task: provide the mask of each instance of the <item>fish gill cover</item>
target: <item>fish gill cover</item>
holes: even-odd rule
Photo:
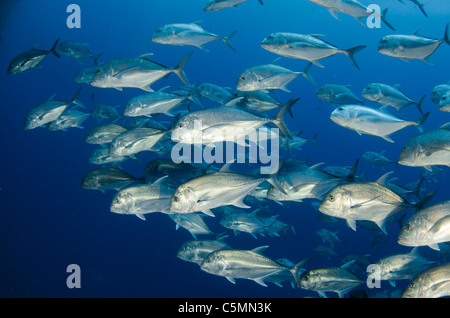
[[[450,59],[448,1],[336,1],[338,8],[317,0],[217,1],[80,1],[43,1],[20,0],[3,2],[0,40],[2,120],[1,194],[1,297],[148,297],[152,298],[243,297],[301,298],[306,297],[402,297],[448,297],[448,287],[435,287],[448,280],[449,238],[449,190],[450,141],[448,104]],[[432,284],[423,288],[430,293],[418,293],[412,288],[424,284],[420,277],[432,274]],[[421,241],[403,232],[421,233]]]

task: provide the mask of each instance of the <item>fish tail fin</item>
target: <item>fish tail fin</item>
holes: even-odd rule
[[[189,96],[188,98],[194,102],[196,104],[201,107],[203,107],[203,106],[198,99],[197,96],[201,95],[200,94],[198,87],[200,85],[197,83],[190,87]]]
[[[278,113],[271,121],[273,123],[278,127],[287,138],[292,139],[292,137],[287,127],[284,122],[283,118],[286,111],[290,112],[291,114],[291,107],[301,98],[297,98],[295,99],[291,99],[285,103],[281,109]]]
[[[351,170],[346,178],[347,179],[350,181],[354,181],[355,179],[356,174],[358,165],[359,163],[359,159],[357,159],[354,164]]]
[[[420,10],[424,15],[424,16],[428,18],[428,15],[424,8],[425,3],[423,3],[417,2],[417,4]]]
[[[188,52],[185,56],[173,70],[177,76],[181,79],[184,84],[190,86],[190,84],[184,72],[184,68],[185,64],[186,63],[193,53],[193,51]]]
[[[310,142],[314,144],[315,145],[317,145],[316,139],[318,135],[318,133],[316,133],[313,137],[308,140]]]
[[[72,99],[71,98],[71,103],[76,104],[74,105],[78,105],[74,107],[80,106],[78,107],[86,108],[86,106],[80,101],[78,99],[82,86],[80,86],[77,90]]]
[[[412,206],[416,210],[422,209],[423,207],[429,203],[436,194],[438,191],[436,190],[428,194],[418,202]]]
[[[357,69],[360,70],[360,68],[356,61],[354,57],[355,54],[365,48],[367,47],[364,45],[360,45],[362,46],[357,46],[343,51],[350,59]]]
[[[382,11],[380,19],[391,29],[395,31],[397,30],[386,20],[386,16],[387,14],[388,8],[386,8]]]
[[[421,132],[422,134],[423,130],[423,124],[428,117],[430,113],[431,112],[428,112],[424,114],[415,122],[417,127],[420,133]]]
[[[309,257],[299,262],[290,268],[289,269],[298,287],[300,287],[299,270],[301,268],[308,262],[313,258],[311,257]]]
[[[231,43],[230,39],[234,36],[237,31],[232,31],[230,34],[222,38],[222,39],[228,47],[229,47],[234,51],[236,51],[236,49],[232,43]]]
[[[99,57],[100,57],[105,53],[103,52],[97,55],[98,56],[93,56],[94,61],[95,65],[98,65],[98,61]]]
[[[424,113],[422,107],[423,102],[426,96],[425,94],[417,103],[415,103],[419,111],[423,116]]]
[[[450,41],[449,32],[450,25],[448,22],[445,30],[444,38],[443,40],[449,45],[450,45]]]
[[[61,57],[59,53],[56,50],[56,48],[60,40],[59,37],[54,43],[52,47],[48,52],[53,54],[54,55],[59,58]]]
[[[316,85],[316,84],[315,80],[311,77],[310,72],[311,67],[313,63],[311,62],[309,62],[305,68],[302,74],[302,76],[303,76],[313,84]]]

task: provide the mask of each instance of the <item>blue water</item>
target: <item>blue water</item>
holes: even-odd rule
[[[430,130],[450,121],[450,114],[440,112],[430,97],[433,86],[449,82],[450,48],[444,43],[430,58],[431,65],[417,60],[406,62],[377,53],[377,42],[386,34],[411,34],[418,28],[422,35],[441,39],[450,16],[450,3],[445,0],[430,1],[426,6],[429,18],[424,17],[417,7],[407,1],[405,5],[393,0],[373,0],[382,7],[389,7],[388,19],[397,29],[396,33],[382,24],[381,29],[369,29],[343,13],[337,21],[324,8],[305,0],[266,0],[263,7],[255,0],[217,12],[202,12],[207,0],[94,1],[22,0],[3,2],[1,25],[0,57],[1,65],[0,113],[2,142],[0,161],[0,297],[272,297],[295,298],[318,295],[289,285],[263,287],[249,280],[238,279],[234,285],[224,278],[203,272],[197,265],[175,258],[178,248],[193,236],[182,228],[175,230],[175,225],[165,214],[151,213],[144,222],[135,217],[113,214],[108,210],[115,191],[100,192],[80,188],[83,174],[94,168],[86,159],[96,146],[85,143],[84,138],[88,130],[99,123],[93,118],[86,120],[83,130],[74,128],[64,132],[40,128],[25,132],[23,125],[25,117],[30,110],[55,94],[57,99],[70,99],[80,85],[71,79],[80,68],[92,65],[92,60],[78,61],[64,57],[47,56],[39,67],[11,77],[6,74],[7,65],[16,55],[33,47],[49,49],[57,38],[86,43],[94,54],[105,52],[100,61],[153,53],[153,59],[165,65],[175,66],[188,51],[195,50],[184,71],[192,83],[210,83],[233,88],[240,73],[248,67],[273,62],[278,56],[261,48],[260,42],[272,32],[288,32],[326,35],[324,39],[342,48],[368,45],[355,56],[362,70],[357,70],[346,56],[340,54],[323,60],[324,69],[313,65],[311,73],[318,86],[300,77],[289,83],[290,93],[277,90],[276,95],[281,101],[301,97],[293,109],[295,119],[286,117],[287,126],[293,131],[303,131],[306,138],[318,133],[317,145],[309,143],[292,155],[300,159],[308,158],[310,164],[323,162],[327,165],[352,165],[366,151],[385,151],[388,157],[397,159],[403,142],[418,133],[415,127],[409,127],[393,135],[394,144],[377,137],[358,134],[337,125],[328,118],[334,107],[314,95],[320,85],[332,83],[349,85],[358,96],[366,85],[374,81],[399,85],[414,101],[426,94],[423,110],[431,113],[423,128]],[[320,227],[335,231],[346,244],[337,246],[335,250],[339,255],[368,255],[372,261],[391,254],[409,252],[410,248],[399,245],[396,240],[400,229],[395,223],[388,226],[386,241],[372,247],[369,242],[378,232],[360,228],[355,232],[343,223],[331,224],[318,220],[317,212],[306,199],[303,204],[293,202],[281,207],[274,202],[269,203],[285,223],[297,221],[294,235],[291,231],[284,237],[252,237],[245,233],[235,236],[231,232],[227,244],[245,250],[269,244],[265,254],[273,258],[284,257],[296,262],[313,255],[306,268],[340,266],[341,257],[326,258],[313,250],[318,245],[325,245],[315,233]],[[196,21],[220,36],[238,30],[232,41],[237,51],[232,51],[220,40],[205,45],[208,51],[186,46],[170,46],[151,42],[150,38],[156,28],[169,23],[189,23]],[[98,103],[124,106],[129,99],[144,92],[136,89],[113,90],[83,85],[79,99],[89,108]],[[421,168],[374,167],[360,159],[358,174],[367,171],[365,180],[374,181],[392,168],[401,185],[418,180]],[[434,182],[427,183],[427,191],[440,190],[431,203],[449,200],[448,172],[446,167]],[[81,6],[81,29],[68,29],[66,6],[75,2]],[[81,271],[81,288],[69,289],[66,284],[68,264],[79,264]],[[154,89],[165,87],[178,88],[182,83],[174,74],[153,84]],[[303,71],[306,61],[281,57],[279,64],[296,71]],[[133,159],[121,165],[126,172],[138,176],[143,172]],[[384,280],[377,294],[405,288],[408,280],[401,280],[394,289]],[[401,117],[415,120],[420,116],[414,105],[402,110]],[[215,233],[224,232],[217,219],[205,218]],[[432,259],[438,259],[438,253],[424,246],[419,252]],[[147,153],[142,158],[144,164],[157,156]],[[363,284],[358,287],[371,296],[373,292]],[[203,98],[205,105],[217,105]],[[336,293],[327,293],[329,297],[336,297]]]

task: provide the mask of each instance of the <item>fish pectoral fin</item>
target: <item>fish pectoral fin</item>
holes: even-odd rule
[[[353,205],[349,208],[351,209],[358,208],[364,206],[377,199],[378,198],[380,197],[378,196],[375,197],[371,199],[355,205]]]
[[[356,231],[356,220],[346,219],[346,224],[354,231]]]

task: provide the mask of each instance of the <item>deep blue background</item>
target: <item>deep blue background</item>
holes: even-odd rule
[[[276,92],[281,101],[301,96],[301,100],[294,108],[295,120],[287,118],[287,125],[292,130],[304,131],[304,136],[311,137],[318,131],[317,145],[307,144],[302,151],[296,151],[295,156],[302,159],[310,155],[309,164],[323,162],[327,165],[350,165],[366,151],[385,151],[388,158],[397,158],[403,142],[418,133],[415,127],[409,127],[393,135],[393,145],[377,137],[358,134],[334,124],[329,118],[332,107],[313,94],[320,85],[331,83],[350,85],[357,96],[371,81],[398,85],[415,100],[427,93],[423,108],[432,113],[423,128],[427,131],[450,121],[450,114],[440,112],[430,99],[432,87],[449,81],[450,48],[444,43],[430,59],[433,65],[420,61],[406,62],[379,54],[376,49],[378,41],[383,35],[395,33],[384,25],[379,29],[367,29],[350,16],[340,15],[341,22],[335,19],[323,8],[305,0],[266,0],[263,7],[255,0],[243,3],[239,8],[207,13],[202,11],[207,0],[93,1],[22,0],[4,1],[1,20],[0,62],[4,71],[0,72],[0,127],[2,144],[0,158],[0,297],[289,297],[318,296],[313,292],[271,285],[267,289],[251,281],[239,279],[234,286],[224,278],[202,272],[197,265],[176,259],[177,248],[192,237],[185,229],[175,230],[175,224],[164,214],[151,214],[145,223],[135,217],[109,213],[109,206],[114,193],[84,190],[80,186],[82,175],[94,167],[87,162],[87,157],[95,147],[84,142],[86,131],[98,123],[93,119],[86,121],[84,130],[75,129],[64,132],[53,132],[43,128],[27,131],[23,129],[24,119],[29,110],[46,100],[55,93],[57,99],[70,99],[79,86],[71,79],[81,67],[92,65],[90,60],[81,63],[64,57],[58,59],[50,54],[42,63],[42,67],[14,76],[6,75],[7,65],[16,55],[34,46],[49,50],[56,38],[88,43],[93,53],[105,52],[101,60],[152,53],[155,60],[166,65],[176,65],[185,54],[193,49],[194,53],[186,66],[186,74],[192,83],[208,82],[227,87],[234,87],[239,74],[248,67],[273,62],[278,56],[260,48],[260,42],[271,32],[290,32],[327,35],[324,39],[342,48],[368,45],[356,56],[361,72],[342,54],[323,60],[324,69],[312,66],[311,75],[319,85],[313,85],[300,76],[287,86],[293,93]],[[295,262],[309,256],[314,256],[308,267],[340,266],[340,258],[329,259],[314,252],[316,245],[323,245],[315,231],[321,228],[337,231],[346,244],[335,249],[340,255],[369,254],[372,260],[395,253],[404,253],[411,250],[397,244],[398,225],[389,225],[387,241],[373,248],[369,242],[376,233],[360,228],[355,232],[342,223],[332,225],[319,220],[309,201],[303,204],[292,203],[278,210],[281,220],[288,223],[299,220],[295,227],[296,233],[282,237],[254,239],[249,235],[230,236],[227,242],[235,248],[250,249],[263,245],[270,245],[265,254],[274,258],[286,257]],[[450,16],[450,3],[445,0],[430,1],[426,6],[428,20],[412,3],[402,4],[393,0],[373,1],[389,9],[388,18],[400,34],[411,34],[418,28],[423,35],[441,39]],[[150,41],[153,31],[164,24],[200,21],[204,27],[224,36],[234,30],[238,31],[232,41],[238,51],[233,52],[221,40],[206,44],[207,52],[191,47],[159,45]],[[97,103],[124,106],[130,98],[143,92],[136,89],[117,90],[96,88],[84,85],[79,99],[89,107]],[[417,180],[421,169],[402,167],[397,171],[393,166],[383,170],[361,161],[358,173],[367,170],[366,180],[374,180],[392,168],[401,185]],[[66,7],[72,3],[80,4],[82,11],[82,29],[66,28]],[[439,189],[433,203],[450,199],[448,174],[441,174],[428,190]],[[81,267],[81,289],[66,288],[66,267],[73,262]],[[301,72],[307,61],[282,58],[279,65]],[[181,81],[174,75],[155,83],[154,88],[181,86]],[[143,172],[133,160],[122,165],[125,170],[137,176]],[[415,120],[419,117],[416,107],[412,106],[402,111],[401,116]],[[212,229],[218,233],[224,230],[215,219],[206,218]],[[423,255],[436,259],[437,253],[426,247],[420,249]],[[383,282],[381,291],[393,289],[387,282]],[[408,281],[398,281],[398,288],[403,289]],[[146,153],[144,163],[153,157]]]

